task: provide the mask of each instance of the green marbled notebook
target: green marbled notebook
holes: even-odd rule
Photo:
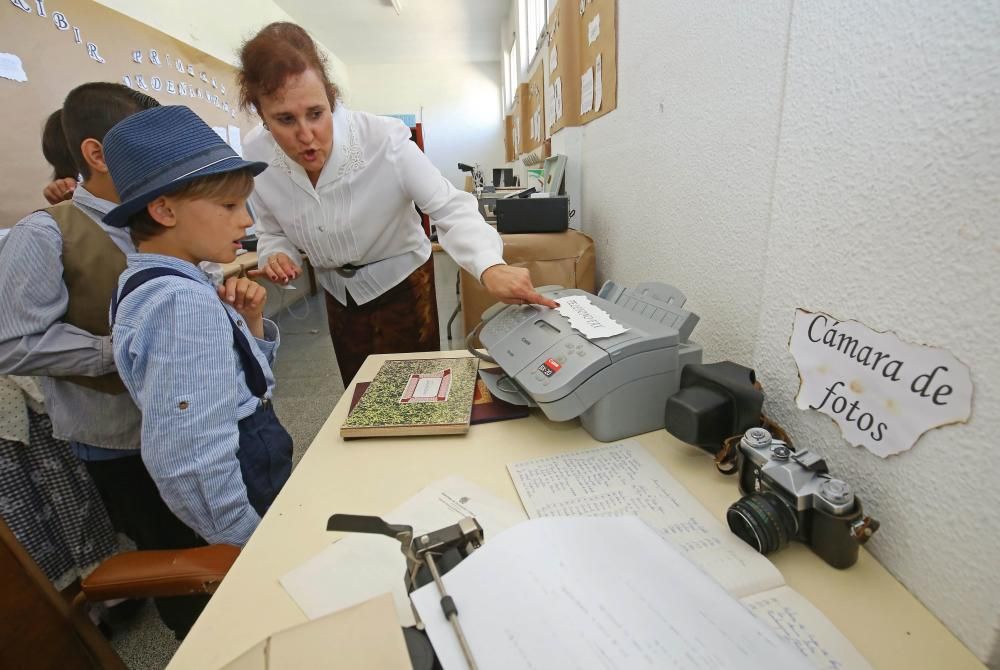
[[[346,438],[403,435],[434,435],[464,433],[468,431],[478,370],[478,359],[470,357],[385,361],[341,428],[341,435]]]

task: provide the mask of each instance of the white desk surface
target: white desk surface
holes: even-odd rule
[[[276,631],[307,621],[305,616],[279,584],[278,578],[325,548],[334,536],[324,529],[332,513],[384,514],[431,482],[456,473],[519,506],[519,500],[505,467],[508,463],[600,445],[575,421],[554,424],[534,409],[530,418],[472,426],[467,435],[343,440],[338,435],[353,393],[350,385],[254,535],[170,663],[168,670],[217,668]],[[959,641],[864,549],[857,564],[844,572],[830,567],[803,545],[796,543],[771,557],[789,585],[815,604],[853,643],[875,668],[984,668]],[[635,438],[724,523],[724,511],[739,496],[735,478],[718,475],[708,454],[678,442],[662,430]],[[356,380],[370,380],[384,359],[463,355],[464,351],[369,357]]]

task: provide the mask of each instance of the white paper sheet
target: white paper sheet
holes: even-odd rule
[[[17,55],[10,53],[0,53],[0,77],[19,82],[26,82],[28,79],[21,60]]]
[[[555,71],[558,65],[558,60],[557,47],[553,46],[549,53],[549,70],[550,74]]]
[[[563,111],[563,106],[562,89],[561,78],[556,78],[554,82],[554,120],[558,121],[562,117]]]
[[[871,666],[843,634],[814,606],[797,592],[786,586],[743,598],[741,602],[756,616],[763,621],[780,637],[790,642],[819,670],[871,670]]]
[[[593,44],[598,38],[600,34],[600,15],[598,12],[591,21],[588,26],[588,45]]]
[[[583,115],[589,112],[593,109],[594,88],[594,75],[593,68],[588,68],[581,77],[581,93],[580,114]]]
[[[230,125],[228,127],[228,140],[231,147],[241,156],[243,155],[241,140],[241,130],[238,126]]]
[[[415,623],[404,584],[405,560],[398,542],[390,537],[352,533],[328,547],[311,559],[280,578],[280,583],[307,616],[311,619],[360,603],[387,591],[393,593],[400,624],[406,626]],[[451,477],[433,483],[383,517],[388,523],[411,525],[417,534],[434,530],[453,524],[465,516],[474,516],[483,528],[487,541],[504,529],[525,519],[524,511],[460,477]],[[339,510],[346,513],[377,513],[381,510]]]
[[[226,128],[213,126],[212,129],[223,141],[228,143],[228,140]]]
[[[603,97],[602,72],[602,55],[598,53],[595,60],[594,77],[594,94],[593,109],[598,112],[601,109]]]
[[[557,311],[569,320],[571,326],[589,339],[596,339],[613,336],[627,331],[629,329],[619,324],[604,311],[592,303],[586,296],[575,295],[559,299]]]
[[[490,541],[442,578],[458,609],[460,622],[477,665],[481,670],[519,668],[563,668],[588,669],[625,668],[802,669],[810,666],[788,643],[777,638],[772,631],[636,518],[540,519],[520,524]],[[431,583],[412,595],[443,668],[450,670],[468,668],[451,626],[442,615],[437,588]]]
[[[554,516],[638,516],[737,598],[783,585],[783,577],[770,561],[734,535],[717,520],[637,442],[628,440],[616,444],[508,465],[508,470],[530,518]],[[735,500],[739,494],[734,485],[733,495]]]
[[[551,84],[545,88],[543,101],[544,103],[544,117],[549,128],[554,123],[554,88]]]

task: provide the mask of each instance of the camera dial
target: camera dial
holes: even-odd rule
[[[772,435],[765,428],[755,427],[746,431],[743,438],[746,442],[748,446],[758,449],[767,448],[772,442]]]
[[[787,460],[791,453],[790,449],[784,444],[773,444],[771,447],[771,454],[772,458],[780,460]]]

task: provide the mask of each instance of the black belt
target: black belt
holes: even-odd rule
[[[333,269],[339,276],[346,278],[352,278],[357,272],[357,271],[367,266],[367,263],[358,265],[350,263],[348,263]]]

